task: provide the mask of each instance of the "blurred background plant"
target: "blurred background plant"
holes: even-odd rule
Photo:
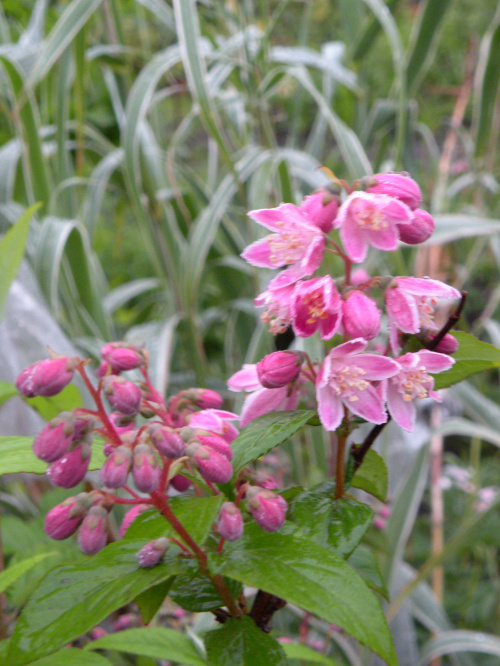
[[[102,343],[115,338],[147,345],[155,362],[151,373],[161,391],[197,384],[224,391],[226,377],[273,349],[252,302],[263,286],[239,254],[258,234],[245,212],[295,201],[331,180],[328,171],[347,180],[386,170],[407,170],[421,184],[426,205],[436,217],[436,231],[426,248],[403,248],[392,256],[393,265],[370,269],[436,277],[470,291],[461,327],[500,347],[500,249],[498,137],[500,118],[497,96],[500,73],[500,5],[462,0],[276,0],[265,2],[254,0],[72,0],[68,2],[4,0],[0,11],[0,231],[5,232],[37,201],[26,244],[26,258],[55,321],[76,348],[96,357]],[[394,636],[402,665],[451,658],[456,663],[498,664],[500,624],[500,519],[495,509],[500,485],[498,373],[492,372],[448,390],[444,406],[424,414],[420,431],[411,441],[391,426],[379,447],[389,464],[391,512],[369,535],[366,545],[376,554],[391,594]],[[4,555],[8,568],[25,558],[28,532],[33,554],[47,552],[39,515],[62,498],[36,481],[7,477],[2,480]],[[328,443],[314,433],[300,441],[290,441],[277,461],[285,483],[310,486],[323,480],[328,471]],[[342,663],[366,663],[335,630],[309,624],[300,637],[319,631],[323,650]],[[10,611],[23,603],[40,574],[55,562],[49,557],[7,590]],[[301,620],[288,610],[281,612],[282,632],[291,636]],[[8,381],[39,356],[35,351],[4,379],[2,399],[10,397]],[[461,486],[451,480],[442,460],[465,471]],[[3,328],[12,327],[13,302],[9,302]],[[314,355],[314,341],[306,349]]]

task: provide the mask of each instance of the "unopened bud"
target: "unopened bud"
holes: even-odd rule
[[[161,473],[161,469],[155,456],[153,450],[150,446],[144,444],[140,444],[135,447],[133,458],[133,462],[132,471],[135,485],[139,491],[146,493],[153,493],[158,487]]]
[[[283,526],[288,506],[286,502],[281,496],[276,494],[269,490],[262,490],[259,488],[252,487],[248,489],[246,495],[248,502],[248,506],[255,520],[264,531],[273,532],[279,529]]]
[[[457,340],[453,335],[449,334],[445,334],[442,339],[435,348],[434,351],[441,353],[450,355],[456,352],[458,348],[459,344]]]
[[[381,173],[367,178],[365,182],[370,184],[366,188],[366,192],[377,194],[384,194],[398,199],[414,210],[419,206],[422,200],[422,196],[420,188],[414,180],[407,175],[400,173]]]
[[[141,568],[148,568],[156,566],[162,559],[169,546],[169,541],[167,538],[163,537],[146,544],[137,554],[137,560]]]
[[[187,454],[192,456],[193,461],[196,465],[202,477],[211,482],[218,483],[227,483],[231,478],[233,472],[231,462],[224,456],[207,446],[198,446],[195,448],[190,444],[191,451],[186,450]]]
[[[147,430],[149,437],[159,452],[168,458],[174,459],[183,455],[185,447],[185,442],[179,433],[171,428],[156,423],[150,425]]]
[[[112,342],[103,346],[101,350],[101,355],[102,359],[110,364],[113,373],[117,373],[135,369],[145,364],[145,351],[139,347],[121,342]]]
[[[221,537],[228,541],[233,541],[238,539],[242,536],[244,525],[241,513],[234,503],[230,502],[223,502],[218,518],[217,525],[218,531]]]
[[[218,453],[226,457],[230,462],[233,457],[233,451],[230,444],[226,440],[219,436],[215,434],[207,432],[206,434],[201,434],[205,431],[202,431],[196,435],[201,444],[209,447]]]
[[[53,539],[58,540],[63,540],[74,534],[82,521],[85,514],[84,510],[79,504],[76,497],[70,497],[49,511],[45,518],[44,525],[44,530],[47,535]]]
[[[260,383],[266,388],[270,389],[284,387],[296,379],[300,373],[303,359],[302,354],[288,351],[277,351],[266,356],[256,365],[257,373]]]
[[[146,504],[138,504],[128,511],[125,515],[119,530],[119,534],[122,539],[124,537],[127,530],[131,523],[142,513],[150,507]]]
[[[185,492],[191,485],[191,481],[187,478],[181,474],[177,474],[172,478],[170,482],[174,489],[180,492]]]
[[[376,337],[380,331],[381,321],[381,314],[374,300],[373,300],[360,291],[355,290],[350,292],[347,297],[342,306],[343,316],[342,320],[345,332],[352,338],[356,338],[360,337],[366,340],[370,340]]]
[[[140,390],[134,383],[119,376],[113,375],[105,377],[103,381],[103,389],[110,404],[113,409],[123,414],[130,416],[134,416],[139,411],[142,398]]]
[[[47,473],[52,482],[57,486],[65,488],[70,488],[75,486],[83,480],[87,471],[91,457],[91,445],[84,443],[69,451],[62,457],[49,466]]]
[[[76,363],[76,359],[68,357],[57,357],[59,358],[48,359],[40,361],[30,366],[21,372],[16,381],[16,387],[23,396],[29,398],[36,396],[50,397],[60,393],[65,386],[72,380]]]
[[[311,221],[325,233],[329,233],[332,229],[339,205],[339,198],[324,190],[320,190],[306,197],[299,208],[300,212],[305,214]]]
[[[88,514],[85,518],[78,534],[78,542],[81,550],[85,553],[90,555],[95,554],[104,548],[108,539],[108,513],[103,507],[95,506],[90,509]]]
[[[407,244],[414,245],[422,243],[428,239],[432,235],[435,226],[433,217],[426,211],[421,209],[416,209],[413,213],[413,218],[410,224],[398,225],[400,240]]]
[[[48,423],[33,441],[33,450],[36,456],[46,462],[54,462],[63,456],[68,450],[73,440],[75,424],[75,420],[72,414],[68,412],[63,412]]]
[[[197,406],[203,409],[216,408],[220,407],[223,402],[222,396],[213,390],[200,388],[186,390],[183,394],[190,398]]]
[[[126,483],[131,465],[132,454],[130,449],[127,445],[122,445],[113,450],[100,471],[100,478],[103,485],[109,488],[117,488],[121,487]]]

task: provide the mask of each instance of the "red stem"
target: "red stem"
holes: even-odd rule
[[[105,499],[115,504],[133,505],[144,504],[153,504],[152,500],[144,498],[132,499],[121,498],[109,493],[105,493]]]
[[[90,381],[84,369],[85,362],[82,361],[77,367],[77,370],[81,376],[85,384],[92,396],[96,404],[98,416],[105,429],[108,439],[110,439],[115,446],[120,446],[122,442],[118,434],[115,430],[110,420],[104,407],[98,390],[96,390]],[[99,389],[101,385],[99,381]]]

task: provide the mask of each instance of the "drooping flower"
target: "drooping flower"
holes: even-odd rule
[[[335,431],[342,422],[345,407],[358,416],[372,423],[378,424],[385,423],[387,419],[382,392],[370,382],[389,378],[399,372],[399,366],[393,359],[375,354],[362,354],[368,342],[360,337],[333,348],[323,362],[316,382],[320,419],[326,430]]]
[[[401,201],[383,194],[372,194],[365,192],[356,191],[349,196],[339,209],[335,223],[335,227],[340,227],[340,236],[347,255],[354,263],[359,263],[365,260],[370,245],[380,250],[393,251],[397,249],[400,236],[398,226],[410,223],[413,217],[411,209]]]
[[[391,348],[396,355],[398,348],[398,331],[411,334],[416,334],[423,328],[437,331],[438,326],[434,322],[435,311],[440,299],[458,299],[461,295],[458,290],[442,282],[428,278],[399,277],[394,280],[395,286],[387,289],[385,293],[385,301],[389,323]]]
[[[415,422],[416,414],[415,400],[430,397],[437,401],[441,401],[439,394],[434,391],[434,379],[429,373],[439,373],[449,369],[456,361],[448,355],[425,350],[414,353],[408,353],[396,359],[399,366],[399,372],[387,380],[387,403],[389,412],[398,425],[408,431],[412,430]]]
[[[326,276],[305,281],[297,282],[291,300],[290,310],[294,332],[300,337],[308,337],[312,335],[319,329],[322,339],[327,340],[332,338],[340,326],[342,315],[342,302],[339,294],[331,277],[327,274]]]
[[[259,267],[270,268],[291,267],[279,276],[281,287],[289,279],[289,284],[304,276],[312,274],[321,265],[325,244],[324,235],[320,228],[312,222],[308,215],[304,214],[295,206],[291,204],[282,204],[277,208],[252,211],[247,214],[257,222],[275,233],[253,243],[245,249],[241,256],[251,264]]]

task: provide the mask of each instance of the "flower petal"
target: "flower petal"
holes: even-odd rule
[[[257,373],[256,364],[244,364],[242,369],[231,376],[227,382],[229,388],[233,391],[253,391],[262,388]]]
[[[342,421],[344,411],[341,400],[339,398],[330,386],[317,386],[318,413],[322,424],[327,431],[335,431]]]
[[[357,394],[358,400],[344,400],[344,405],[356,415],[372,423],[379,424],[387,422],[387,416],[381,396],[380,392],[371,385]]]
[[[275,411],[279,411],[287,397],[287,386],[282,388],[272,389],[263,388],[254,392],[247,396],[243,405],[240,421],[240,427],[242,428],[259,416]]]
[[[423,350],[417,353],[420,361],[425,367],[428,372],[433,373],[439,373],[447,370],[452,367],[456,360],[445,354],[440,353],[427,350]]]
[[[389,381],[387,389],[387,403],[389,412],[396,423],[407,431],[411,432],[414,426],[416,415],[416,408],[413,401],[405,401],[402,394],[399,392],[397,387]]]

